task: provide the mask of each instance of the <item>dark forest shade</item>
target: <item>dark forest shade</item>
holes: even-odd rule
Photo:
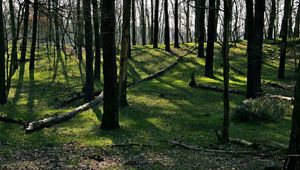
[[[29,14],[29,2],[30,4],[29,0],[25,0],[24,3],[25,7],[23,28],[23,35],[21,47],[21,60],[20,58],[21,63],[24,63],[26,59],[27,43],[28,34],[28,30]]]
[[[203,9],[205,6],[206,0],[197,0],[201,2],[199,3],[200,7],[198,7],[199,11],[199,31],[198,48],[198,57],[200,58],[204,58],[205,54],[204,53],[204,49],[205,33],[205,9]]]
[[[85,39],[86,59],[86,80],[84,89],[85,95],[85,99],[86,101],[90,101],[94,99],[94,86],[93,67],[93,63],[94,59],[93,52],[93,32],[91,18],[91,1],[89,0],[84,0],[83,3],[84,12],[85,30]]]
[[[285,77],[285,70],[286,54],[288,30],[288,25],[289,13],[290,8],[291,0],[285,0],[284,9],[284,14],[282,22],[282,26],[281,33],[282,40],[280,46],[280,61],[279,65],[278,78],[280,79],[284,79]]]
[[[216,20],[215,14],[216,16],[215,7],[215,0],[209,0],[209,8],[208,27],[208,35],[207,44],[205,66],[205,76],[208,77],[213,78],[214,76],[213,70],[214,46],[215,39],[216,33],[216,28],[215,23],[216,25],[215,18]]]
[[[168,5],[168,0],[165,0],[164,6],[165,18],[165,50],[169,52],[171,51],[170,46],[170,33],[169,20]]]
[[[95,48],[95,58],[94,75],[94,79],[96,80],[100,80],[101,74],[101,40],[99,27],[100,27],[99,19],[98,4],[97,0],[92,0],[93,12],[93,16],[94,30]]]
[[[101,128],[102,129],[110,130],[119,128],[118,106],[117,81],[117,75],[116,56],[115,33],[115,27],[116,23],[115,18],[115,0],[104,0],[101,6],[101,10],[102,14],[101,21],[102,38],[104,43],[103,44],[103,62],[104,84],[104,95],[103,114]]]
[[[159,17],[158,19],[159,15],[158,17],[159,9],[159,0],[155,0],[155,9],[154,24],[154,30],[153,35],[154,33],[153,38],[153,48],[158,48],[158,30],[159,24],[158,26],[159,22]]]
[[[0,5],[0,104],[5,104],[7,101],[6,91],[5,76],[5,37],[4,33],[3,12],[2,5]],[[2,4],[2,0],[0,0],[0,4]]]
[[[179,43],[179,27],[178,12],[178,7],[179,3],[178,5],[178,0],[175,0],[175,4],[174,7],[175,5],[174,18],[174,25],[175,29],[174,36],[174,48],[180,48]]]
[[[35,58],[36,44],[37,30],[37,26],[38,10],[38,0],[35,0],[33,5],[34,7],[33,21],[32,36],[32,41],[30,57],[30,64],[29,68],[30,70],[34,70],[35,66]]]

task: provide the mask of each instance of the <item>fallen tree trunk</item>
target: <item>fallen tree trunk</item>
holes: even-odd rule
[[[128,84],[127,87],[130,88],[130,87],[146,81],[148,81],[159,77],[160,76],[161,76],[168,71],[174,67],[181,61],[183,60],[183,57],[179,57],[176,61],[176,62],[173,63],[167,67],[147,77],[142,79]]]
[[[197,88],[209,90],[218,92],[222,92],[224,91],[223,88],[215,86],[202,84],[198,84],[192,88]],[[240,90],[230,89],[229,88],[229,93],[237,94],[240,95],[244,95],[242,96],[246,95],[246,92]]]
[[[26,121],[25,123],[24,121],[11,118],[10,118],[6,116],[0,116],[0,121],[2,121],[8,123],[12,123],[19,124],[25,126],[26,125]]]
[[[292,85],[287,85],[279,83],[267,81],[263,81],[263,85],[264,83],[267,87],[268,86],[275,88],[278,88],[286,90],[294,90],[294,87],[296,86]]]
[[[73,96],[63,102],[62,103],[59,107],[64,107],[73,102],[76,100],[84,98],[85,94],[83,93],[74,93]],[[96,96],[100,95],[102,91],[96,91],[95,93],[94,91],[94,96]]]
[[[66,121],[72,118],[77,115],[77,114],[89,109],[90,108],[97,105],[102,102],[103,98],[103,91],[100,95],[93,100],[85,104],[78,107],[74,110],[70,112],[60,115],[51,117],[36,121],[31,122],[25,127],[27,133],[42,129],[46,127],[48,127],[52,125]]]

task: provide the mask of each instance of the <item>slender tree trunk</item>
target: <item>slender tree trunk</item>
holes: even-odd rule
[[[292,17],[293,13],[294,0],[291,1],[290,12],[289,10],[290,13],[289,14],[288,29],[288,37],[292,37],[293,33],[293,15]]]
[[[90,101],[94,99],[94,85],[93,66],[93,62],[94,58],[93,53],[93,34],[91,18],[91,1],[89,0],[84,0],[83,3],[84,16],[85,26],[85,40],[86,60],[86,80],[84,89],[85,95],[85,99],[86,101]]]
[[[135,45],[136,45],[136,15],[135,10],[136,12],[135,5],[136,0],[132,0],[132,44]]]
[[[100,28],[99,19],[98,4],[97,0],[92,0],[93,10],[93,16],[94,28],[95,46],[95,58],[94,79],[96,80],[100,80],[101,74],[101,40],[99,26]]]
[[[159,14],[158,16],[159,12],[159,0],[155,0],[155,12],[154,27],[154,34],[153,32],[154,36],[153,34],[154,39],[153,44],[153,48],[158,48],[158,39],[159,27],[158,29],[159,25],[158,26],[159,22]]]
[[[223,42],[222,53],[223,63],[223,67],[224,87],[223,97],[224,109],[224,116],[222,134],[222,142],[226,143],[227,142],[229,141],[229,134],[230,116],[230,112],[229,93],[229,38],[230,32],[229,34],[229,29],[231,10],[231,0],[224,0],[224,25]]]
[[[34,63],[35,65],[35,58],[36,44],[37,30],[37,26],[38,10],[38,0],[34,0],[34,5],[33,3],[34,9],[33,20],[32,37],[32,42],[30,58],[30,65],[29,69],[32,70],[34,70],[35,66]]]
[[[201,10],[200,5],[201,7],[201,0],[195,0],[195,42],[198,42],[199,41],[200,29],[200,24]]]
[[[26,59],[27,43],[28,33],[28,29],[29,13],[29,2],[30,4],[29,0],[25,0],[24,3],[25,7],[24,18],[23,31],[23,35],[21,49],[21,63],[24,63]]]
[[[12,51],[11,55],[12,63],[12,67],[14,70],[18,69],[18,60],[17,55],[18,57],[17,50],[17,40],[18,42],[16,31],[15,16],[14,12],[14,8],[13,1],[11,0],[9,0],[10,19],[11,28],[12,36]]]
[[[101,18],[101,28],[103,35],[103,49],[103,61],[104,83],[104,94],[103,115],[102,120],[101,129],[105,129],[110,130],[119,128],[118,103],[118,97],[117,74],[116,57],[115,34],[115,27],[116,23],[115,18],[115,0],[103,0],[103,4],[101,6],[102,17]]]
[[[59,23],[60,25],[59,20],[59,14],[58,5],[59,1],[58,0],[54,0],[54,8],[55,8],[54,12],[55,12],[54,16],[55,32],[55,43],[57,55],[60,55],[61,57],[61,53],[60,38],[60,32]]]
[[[7,101],[6,86],[5,75],[6,77],[5,70],[5,54],[6,50],[5,45],[4,24],[3,19],[4,19],[2,6],[2,0],[0,0],[0,35],[0,104],[5,104]]]
[[[77,44],[77,50],[78,60],[81,61],[82,59],[82,53],[83,39],[83,35],[82,31],[83,27],[82,15],[81,8],[81,2],[82,2],[81,0],[77,0],[77,5],[76,9],[77,13],[77,19],[76,17],[77,23],[77,35],[76,33],[77,39],[76,38]]]
[[[300,37],[299,26],[300,28],[300,2],[299,0],[298,5],[297,12],[295,20],[294,36],[295,37]]]
[[[185,26],[186,30],[186,42],[189,43],[190,41],[190,5],[189,7],[190,0],[186,0],[186,12],[185,10],[186,14],[186,28]]]
[[[257,96],[255,86],[255,63],[254,58],[255,60],[254,49],[254,39],[252,35],[254,35],[254,21],[253,4],[253,0],[245,0],[246,2],[246,13],[247,11],[246,17],[247,23],[246,27],[248,28],[247,34],[248,32],[247,38],[248,36],[247,55],[247,93],[246,97],[249,98],[256,98]]]
[[[215,8],[215,0],[209,0],[209,5],[210,9],[209,10],[208,27],[208,32],[207,47],[205,65],[205,76],[208,77],[212,78],[214,77],[213,68],[214,49],[215,35],[216,37],[215,24],[215,13],[216,15]]]
[[[169,19],[168,4],[168,0],[165,0],[164,8],[165,16],[165,50],[169,52],[171,51],[170,46],[170,32],[169,23]]]
[[[154,4],[153,0],[151,0],[151,5],[150,3],[151,7],[151,19],[150,30],[150,34],[149,32],[150,36],[150,44],[153,45],[153,38],[154,24]]]
[[[265,0],[256,0],[255,3],[255,19],[254,23],[255,29],[255,35],[254,39],[255,47],[254,45],[255,53],[255,87],[257,92],[261,92],[261,80],[262,68],[263,48],[263,40],[264,20],[265,4]]]
[[[268,33],[268,39],[270,40],[274,38],[275,38],[274,27],[275,27],[276,13],[276,0],[270,0],[272,1],[271,4],[271,9],[269,22]]]
[[[146,26],[145,17],[145,13],[144,0],[141,0],[141,25],[142,41],[142,45],[146,45]]]
[[[128,106],[127,95],[127,89],[126,91],[127,83],[127,73],[128,57],[130,52],[129,47],[130,49],[130,16],[131,0],[123,0],[123,18],[122,35],[121,54],[119,76],[119,104],[121,108]]]
[[[285,77],[285,68],[286,52],[288,28],[288,21],[290,10],[289,12],[290,8],[291,0],[285,0],[284,9],[284,14],[282,22],[282,31],[281,29],[282,40],[280,46],[280,61],[279,65],[278,78],[280,79],[284,79]]]
[[[174,19],[174,25],[175,29],[174,38],[174,48],[180,48],[179,43],[179,27],[178,12],[178,7],[179,3],[178,5],[178,0],[175,0]]]
[[[205,33],[205,9],[204,9],[206,2],[206,0],[200,0],[200,3],[199,4],[201,8],[200,7],[199,15],[200,13],[199,18],[199,30],[200,28],[199,32],[198,47],[198,58],[204,58],[205,54],[204,56],[204,49]]]

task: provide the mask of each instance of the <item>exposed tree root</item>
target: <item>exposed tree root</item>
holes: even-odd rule
[[[27,133],[42,129],[49,126],[63,122],[64,122],[72,118],[77,115],[77,114],[89,109],[92,107],[97,105],[102,102],[103,98],[103,93],[100,94],[100,95],[93,100],[78,107],[74,110],[70,112],[60,115],[51,117],[36,121],[31,122],[25,127]]]

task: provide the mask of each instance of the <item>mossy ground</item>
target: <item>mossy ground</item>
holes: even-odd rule
[[[205,84],[216,85],[222,87],[222,71],[220,55],[220,47],[216,44],[215,71],[216,79],[203,77],[204,59],[197,59],[195,53],[188,54],[181,63],[164,75],[156,79],[139,84],[128,90],[128,99],[130,106],[123,109],[120,113],[120,121],[121,129],[112,131],[99,130],[103,106],[95,107],[66,122],[27,135],[21,126],[0,122],[0,165],[15,168],[34,160],[15,159],[13,155],[18,152],[23,153],[42,150],[46,148],[58,148],[67,144],[74,143],[86,148],[106,149],[110,156],[104,155],[105,159],[119,158],[128,162],[142,154],[144,162],[137,165],[120,163],[107,165],[107,168],[138,168],[163,169],[167,168],[184,169],[202,169],[213,168],[228,169],[234,167],[243,169],[263,166],[267,164],[246,155],[238,159],[231,155],[206,154],[200,152],[169,148],[163,148],[166,144],[149,139],[175,139],[191,145],[208,148],[212,145],[217,145],[215,130],[221,127],[223,114],[222,93],[190,88],[188,85],[192,71],[196,71],[196,81]],[[36,68],[34,74],[28,71],[29,63],[20,66],[13,78],[8,104],[0,107],[0,113],[13,118],[30,121],[66,112],[83,103],[83,101],[78,101],[65,108],[57,108],[61,102],[69,97],[75,92],[80,92],[84,81],[84,61],[80,64],[73,55],[67,59],[63,56],[56,57],[55,62],[52,54],[47,54],[43,48],[38,53],[42,59],[36,61]],[[128,71],[128,82],[141,79],[166,67],[177,59],[176,55],[165,52],[162,45],[159,49],[152,49],[152,46],[133,46]],[[277,123],[240,123],[232,122],[230,128],[231,137],[249,140],[253,142],[262,141],[274,141],[288,145],[290,126],[290,116],[286,116],[284,120]],[[277,53],[270,53],[275,47],[265,43],[265,62],[263,66],[263,80],[278,82],[277,75],[278,61],[269,59]],[[246,74],[246,43],[242,42],[230,49],[230,64]],[[246,90],[246,76],[230,70],[230,86],[235,89]],[[108,145],[122,143],[154,144],[160,146],[156,148],[128,148],[110,149]],[[293,84],[292,78],[295,74],[293,60],[289,60],[286,67],[288,80],[282,82]],[[178,49],[171,49],[178,55],[184,55],[194,48],[194,44],[187,44]],[[238,95],[230,95],[231,109],[240,104],[246,98]],[[77,167],[80,162],[78,157],[67,161],[66,165]],[[246,149],[229,145],[221,147],[237,150]],[[277,93],[281,91],[264,87],[264,91]],[[95,89],[102,89],[102,81],[95,83]],[[292,91],[282,91],[286,95],[293,95]],[[155,163],[150,163],[153,158],[161,158]],[[42,167],[35,164],[30,167]],[[270,158],[273,163],[277,161]],[[234,160],[239,164],[235,165]]]

